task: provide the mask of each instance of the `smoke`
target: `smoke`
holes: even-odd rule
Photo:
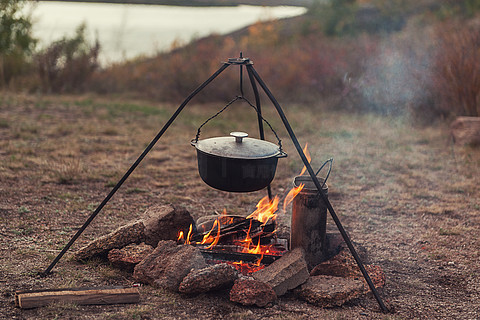
[[[408,115],[412,111],[428,102],[430,93],[429,89],[431,76],[432,51],[433,45],[426,34],[418,31],[414,33],[408,32],[402,34],[402,38],[393,36],[382,39],[376,54],[366,59],[362,76],[357,80],[356,87],[361,97],[363,109],[386,115]]]

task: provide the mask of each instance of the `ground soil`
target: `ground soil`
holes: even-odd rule
[[[231,194],[209,188],[198,176],[195,149],[189,145],[199,125],[223,106],[189,104],[167,132],[57,265],[50,276],[41,278],[36,273],[44,270],[130,167],[174,111],[176,106],[117,98],[27,96],[2,93],[0,100],[0,286],[0,315],[7,319],[358,319],[480,319],[480,150],[452,145],[447,124],[439,123],[426,127],[413,126],[407,117],[388,118],[372,115],[357,115],[323,110],[320,106],[282,105],[302,145],[308,142],[314,169],[330,157],[335,159],[329,183],[329,198],[341,221],[358,247],[366,248],[368,262],[381,266],[386,274],[387,284],[379,293],[394,312],[382,314],[371,294],[338,308],[322,309],[297,300],[291,293],[281,297],[276,305],[266,308],[243,307],[229,301],[226,292],[186,296],[145,286],[141,287],[141,303],[131,305],[85,306],[58,304],[30,310],[16,309],[13,300],[15,290],[134,284],[131,276],[100,260],[79,264],[70,258],[70,253],[92,240],[142,216],[147,208],[155,204],[171,204],[187,208],[195,218],[226,210],[230,213],[248,215],[265,192]],[[282,198],[290,188],[293,178],[301,170],[302,164],[277,114],[266,104],[265,116],[278,132],[289,157],[281,160],[271,189]],[[256,119],[248,106],[238,105],[205,126],[201,138],[242,130],[257,136]],[[290,208],[279,213],[279,221],[288,227]],[[267,139],[274,141],[274,136],[268,132]],[[330,229],[336,230],[329,219]]]

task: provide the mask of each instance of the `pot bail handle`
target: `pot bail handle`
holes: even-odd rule
[[[198,129],[195,138],[191,140],[191,145],[196,145],[198,142],[200,135],[201,130],[204,125],[224,111],[229,107],[235,102],[238,100],[243,100],[249,105],[253,108],[260,117],[268,126],[271,130],[275,136],[278,142],[279,150],[281,153],[285,154],[283,151],[282,144],[281,140],[276,132],[268,121],[262,116],[258,110],[249,100],[242,96],[237,96],[229,102],[220,110],[215,114],[202,123]],[[237,142],[237,137],[236,140]]]
[[[324,179],[323,185],[321,187],[322,190],[325,185],[331,172],[333,164],[333,158],[329,158],[331,159],[326,160],[322,165],[317,171],[315,174],[315,176],[319,174],[322,169],[324,168],[327,163],[331,163],[329,165],[329,168],[326,177]]]
[[[191,141],[192,144],[197,144],[199,139],[201,130],[204,125],[208,122],[216,117],[221,113],[227,109],[233,103],[241,98],[240,96],[236,96],[236,97],[229,102],[228,102],[226,106],[225,106],[219,111],[215,114],[202,123],[198,129],[195,137],[196,138]]]

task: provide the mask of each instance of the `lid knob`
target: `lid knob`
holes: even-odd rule
[[[244,132],[231,132],[230,135],[234,137],[235,137],[235,142],[238,143],[242,143],[243,138],[248,137],[248,134]]]

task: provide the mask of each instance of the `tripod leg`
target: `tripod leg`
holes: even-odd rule
[[[247,70],[251,85],[254,93],[256,106],[258,111],[257,118],[258,120],[259,132],[261,140],[265,140],[265,137],[263,123],[261,115],[262,114],[261,107],[261,103],[257,86],[254,77],[251,72],[251,71],[247,66]],[[267,187],[268,198],[269,196],[270,201],[272,200],[272,196],[271,187],[269,184]]]
[[[134,163],[114,187],[102,202],[90,216],[53,261],[42,274],[45,276],[49,274],[54,267],[63,256],[103,208],[135,169],[150,151],[173,122],[191,99],[197,94],[219,75],[222,71],[226,69],[230,64],[225,63],[209,78],[188,96],[171,117]]]
[[[297,151],[320,194],[322,199],[326,205],[336,225],[356,262],[383,312],[388,312],[388,311],[366,270],[349,237],[342,225],[331,204],[322,190],[322,187],[304,153],[282,109],[277,101],[266,85],[252,66],[248,64],[247,68],[253,75],[262,88],[274,105],[297,150]]]

